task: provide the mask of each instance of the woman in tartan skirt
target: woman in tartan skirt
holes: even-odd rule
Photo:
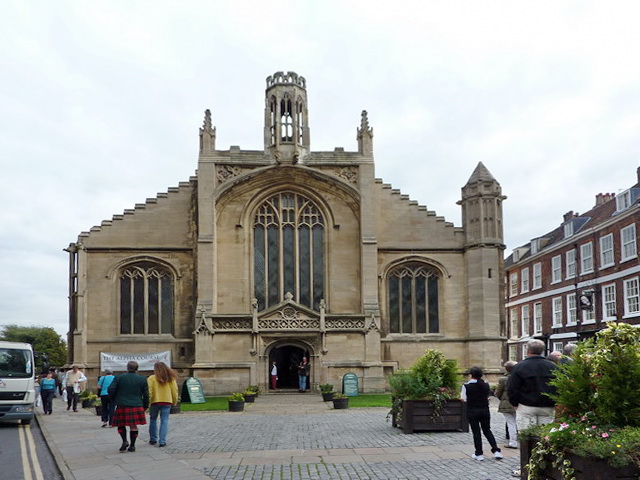
[[[118,375],[109,387],[109,394],[116,406],[115,414],[112,421],[112,425],[118,427],[118,432],[123,441],[119,451],[122,452],[126,450],[130,452],[135,452],[135,443],[138,436],[138,425],[146,425],[145,411],[149,405],[149,396],[147,382],[145,377],[136,373],[138,369],[138,363],[134,361],[129,361],[127,365],[127,373]],[[126,426],[130,426],[130,443],[127,441]]]

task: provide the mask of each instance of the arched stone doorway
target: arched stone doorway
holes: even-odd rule
[[[310,351],[300,346],[289,344],[282,344],[273,348],[269,354],[269,373],[275,360],[278,371],[278,389],[298,389],[298,371],[297,367],[305,356],[310,360],[311,358]],[[307,389],[310,389],[311,377],[307,383]],[[269,389],[271,390],[270,382],[268,380]]]

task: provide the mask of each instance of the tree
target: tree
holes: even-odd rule
[[[67,362],[67,348],[66,343],[56,331],[52,327],[34,326],[22,326],[15,324],[8,324],[0,327],[0,340],[16,342],[30,343],[35,351],[45,353],[48,357],[49,364],[53,366],[61,366]]]

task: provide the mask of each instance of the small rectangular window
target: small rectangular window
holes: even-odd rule
[[[576,276],[576,250],[570,250],[566,252],[566,279],[570,279]]]
[[[639,282],[637,277],[630,279],[624,281],[624,300],[625,316],[637,316],[640,312],[640,295]]]
[[[529,268],[527,267],[528,268],[523,268],[521,272],[521,293],[525,293],[529,291]]]
[[[562,316],[563,310],[562,297],[556,297],[552,299],[553,312],[553,327],[559,327],[563,326],[563,320]]]
[[[533,265],[533,289],[538,289],[542,287],[542,271],[541,269],[542,265],[541,263],[537,263]]]
[[[621,229],[621,261],[626,261],[637,257],[637,249],[636,232],[635,223]]]
[[[551,262],[552,262],[552,283],[557,283],[562,281],[562,259],[561,254],[552,258]]]
[[[615,320],[617,315],[616,310],[616,297],[615,284],[610,284],[602,287],[603,314],[603,317],[605,321]]]
[[[534,304],[534,310],[533,308],[534,316],[534,334],[537,334],[542,333],[542,304],[538,302]]]
[[[593,244],[590,242],[580,246],[580,252],[581,274],[593,272]]]
[[[600,268],[605,268],[614,265],[613,235],[614,234],[609,234],[600,238]]]
[[[567,325],[575,325],[577,322],[577,305],[576,294],[571,294],[566,296],[567,306]]]
[[[522,336],[530,336],[530,305],[522,305],[521,312],[521,320]]]

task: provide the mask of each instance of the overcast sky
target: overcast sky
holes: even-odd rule
[[[217,148],[262,149],[265,78],[277,71],[295,71],[307,79],[312,150],[357,150],[356,133],[362,110],[367,110],[374,133],[376,176],[460,227],[460,190],[481,160],[503,188],[506,252],[558,226],[567,210],[583,212],[593,207],[596,193],[622,191],[635,183],[640,151],[640,2],[352,1],[92,1],[1,1],[0,6],[0,158],[3,182],[0,191],[0,324],[47,325],[66,336],[68,257],[63,250],[79,233],[193,176],[197,167],[198,130],[209,107],[217,130]]]

